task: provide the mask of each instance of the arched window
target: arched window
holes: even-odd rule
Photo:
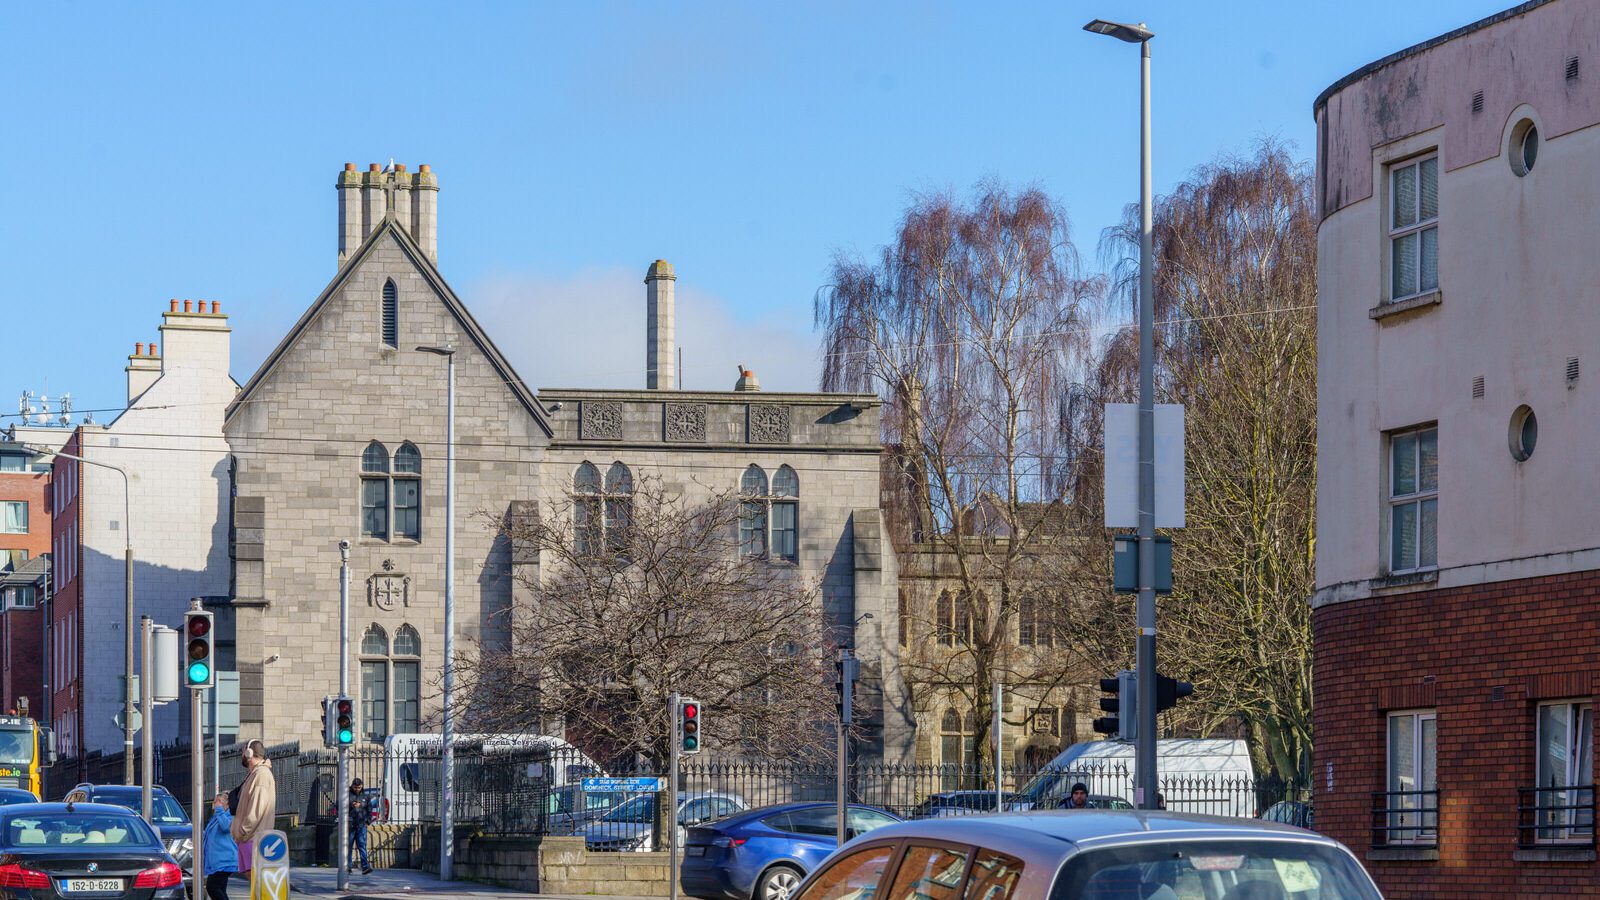
[[[1020,646],[1052,647],[1054,643],[1054,625],[1051,619],[1049,604],[1032,595],[1024,595],[1018,603],[1018,642]]]
[[[394,533],[397,538],[420,541],[420,492],[421,458],[419,450],[409,442],[405,442],[395,451],[393,473]]]
[[[603,487],[599,470],[591,462],[585,461],[576,470],[573,481],[574,525],[575,551],[581,555],[591,555],[599,552],[603,545]]]
[[[935,617],[935,627],[936,641],[939,645],[948,647],[955,645],[955,624],[954,601],[949,591],[941,591],[936,604]]]
[[[739,522],[741,555],[748,558],[764,557],[767,553],[768,527],[767,502],[768,483],[765,471],[752,463],[743,473],[740,487],[741,501]]]
[[[361,535],[387,540],[389,536],[389,459],[387,450],[381,442],[373,441],[367,446],[362,457],[361,498]]]
[[[770,504],[771,514],[771,546],[774,557],[793,562],[798,560],[798,507],[799,485],[795,471],[787,465],[782,465],[773,478]]]
[[[631,521],[633,494],[633,480],[627,467],[619,461],[613,463],[606,473],[604,496],[604,515],[605,547],[609,553],[623,553],[628,545],[628,531]]]
[[[965,770],[976,764],[975,745],[975,717],[970,710],[964,716],[953,709],[946,708],[940,720],[940,764],[947,768],[940,774],[944,790],[952,790],[967,786],[968,774]]]
[[[404,734],[420,732],[420,701],[421,639],[417,631],[410,624],[400,626],[395,635],[391,663],[393,694],[394,733]]]
[[[392,348],[398,348],[398,304],[397,289],[394,282],[391,278],[385,282],[382,294],[382,339],[384,344]]]
[[[365,631],[361,643],[361,733],[363,740],[372,743],[381,743],[388,733],[388,692],[387,675],[388,635],[380,626],[373,624]]]

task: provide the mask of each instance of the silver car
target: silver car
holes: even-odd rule
[[[616,807],[599,819],[581,827],[577,833],[584,836],[586,849],[590,851],[648,851],[656,849],[652,835],[655,811],[656,795],[651,793],[638,795]],[[747,803],[739,795],[713,792],[679,793],[676,819],[681,847],[685,827],[707,822],[747,809]]]
[[[1382,900],[1378,890],[1351,852],[1336,841],[1295,828],[1256,820],[1151,811],[1090,810],[1075,812],[1031,812],[916,820],[877,829],[832,853],[790,896],[790,900],[839,900],[864,897],[977,898],[991,900],[1175,900],[1182,898],[1222,900]]]

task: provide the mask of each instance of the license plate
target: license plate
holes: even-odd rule
[[[685,854],[689,857],[703,857],[705,854],[705,847],[702,845],[690,845],[685,848]]]
[[[63,879],[62,884],[66,893],[121,893],[123,889],[123,880],[119,878],[100,878],[96,879],[85,878],[81,879]]]

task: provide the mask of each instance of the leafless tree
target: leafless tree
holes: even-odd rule
[[[800,757],[825,750],[833,731],[826,724],[832,712],[831,664],[824,638],[819,590],[791,569],[739,557],[737,526],[741,505],[734,494],[707,489],[688,495],[646,475],[624,496],[567,495],[532,514],[494,521],[522,559],[536,558],[538,575],[524,577],[525,599],[512,604],[509,650],[482,648],[460,662],[458,671],[468,687],[495,697],[495,703],[475,705],[480,718],[467,726],[487,732],[528,730],[559,721],[572,742],[601,759],[629,759],[660,765],[667,757],[670,725],[666,704],[674,691],[704,703],[707,748],[729,752],[758,749],[767,756]]]
[[[929,555],[937,581],[951,586],[943,598],[913,597],[902,614],[912,632],[901,668],[915,697],[958,696],[975,714],[975,745],[986,754],[994,681],[1049,687],[1082,679],[1063,645],[1071,643],[1066,621],[1057,612],[1063,599],[1038,562],[1055,541],[1066,540],[1064,506],[1074,478],[1070,444],[1062,438],[1068,395],[1091,342],[1092,316],[1103,290],[1099,279],[1083,277],[1065,213],[1037,189],[1014,193],[987,183],[964,205],[944,194],[918,198],[904,215],[894,242],[870,262],[842,255],[835,260],[828,286],[818,293],[815,319],[825,333],[822,390],[878,391],[884,398],[885,504],[897,548]],[[1049,645],[1018,640],[1042,627],[1050,633]]]
[[[1204,734],[1230,721],[1241,723],[1262,771],[1304,776],[1311,744],[1311,636],[1308,600],[1313,588],[1316,415],[1316,242],[1311,173],[1283,145],[1268,141],[1247,158],[1230,158],[1202,167],[1155,206],[1154,217],[1158,387],[1164,401],[1186,404],[1187,527],[1174,535],[1174,593],[1160,602],[1162,670],[1196,683],[1196,694],[1173,714]],[[1137,361],[1129,331],[1106,345],[1096,388],[1105,400],[1131,400]],[[1137,210],[1109,234],[1104,248],[1119,259],[1117,284],[1130,299],[1136,287]],[[1100,617],[1119,631],[1127,610],[1118,607]],[[1125,642],[1110,641],[1102,648],[1111,653],[1128,652]]]

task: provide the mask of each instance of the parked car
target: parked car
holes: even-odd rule
[[[1381,900],[1375,885],[1349,850],[1331,839],[1278,824],[1252,820],[1155,811],[1092,811],[1072,813],[1013,813],[971,818],[922,819],[890,826],[848,843],[822,863],[786,900],[833,900],[869,897],[980,898],[990,900],[1170,900],[1182,897],[1210,900],[1284,900],[1316,896],[1317,900]]]
[[[961,790],[936,793],[929,796],[916,806],[911,813],[911,818],[943,817],[996,811],[996,795],[994,791],[974,790]],[[1016,797],[1015,793],[1008,792],[1003,795],[1003,802],[1008,804],[1014,801]]]
[[[545,802],[545,817],[544,830],[546,834],[566,835],[575,833],[584,826],[601,818],[610,811],[638,795],[621,791],[584,791],[581,783],[562,786],[549,792]]]
[[[27,900],[83,895],[114,900],[183,900],[185,893],[182,871],[167,852],[155,831],[137,814],[120,805],[80,802],[20,804],[0,808],[0,899]]]
[[[1263,820],[1291,825],[1309,830],[1313,828],[1314,819],[1312,803],[1303,801],[1281,801],[1273,804],[1265,810],[1261,816]]]
[[[22,803],[36,803],[40,800],[29,790],[18,788],[0,788],[0,806],[11,805]]]
[[[655,849],[653,839],[656,795],[651,793],[635,796],[579,830],[585,838],[586,849],[593,851],[647,851]],[[685,827],[711,821],[747,809],[749,805],[738,795],[711,792],[697,793],[678,792],[676,818],[681,843]]]
[[[837,847],[837,807],[831,803],[807,802],[765,807],[725,818],[712,824],[688,828],[684,844],[684,857],[680,874],[684,892],[692,897],[737,900],[785,900],[802,879]],[[851,805],[847,811],[848,837],[860,836],[904,820],[876,807]]]
[[[154,825],[167,852],[187,875],[192,861],[192,827],[190,817],[165,787],[157,785],[152,788],[152,815],[150,824]],[[80,783],[68,794],[68,798],[98,804],[112,804],[132,811],[137,815],[142,812],[142,788],[135,785],[99,785]]]

